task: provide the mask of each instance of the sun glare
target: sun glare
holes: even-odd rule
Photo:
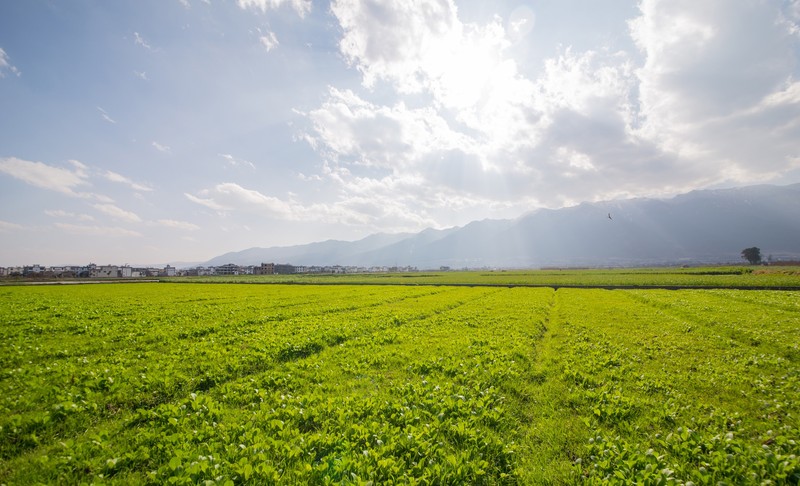
[[[445,103],[451,108],[467,108],[478,104],[483,96],[498,60],[488,48],[472,50],[463,50],[447,61],[440,79]]]

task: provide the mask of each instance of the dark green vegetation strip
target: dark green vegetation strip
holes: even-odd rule
[[[313,484],[539,484],[543,483],[744,484],[800,482],[800,343],[800,296],[795,292],[679,291],[469,287],[218,285],[125,284],[104,286],[4,287],[0,296],[0,484],[126,483]]]
[[[162,280],[176,282],[238,283],[326,284],[419,285],[509,286],[567,288],[597,288],[608,289],[653,288],[677,289],[690,288],[706,289],[717,288],[776,290],[787,290],[800,289],[800,267],[703,267],[697,268],[585,269],[506,271],[473,271],[316,275],[298,275],[183,277]]]

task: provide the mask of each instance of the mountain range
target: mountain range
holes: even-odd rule
[[[782,186],[760,185],[728,189],[698,190],[667,199],[643,198],[586,203],[561,209],[539,209],[512,220],[490,220],[474,221],[464,226],[445,229],[427,229],[418,233],[375,234],[357,241],[332,240],[288,247],[252,248],[217,256],[204,264],[210,266],[232,263],[240,265],[257,265],[263,262],[288,263],[296,265],[411,266],[428,269],[446,266],[453,268],[520,268],[552,266],[626,266],[695,263],[723,263],[740,262],[743,248],[759,247],[764,258],[800,260],[800,183]]]

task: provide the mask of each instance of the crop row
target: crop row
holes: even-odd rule
[[[789,307],[770,307],[731,291],[705,292],[638,291],[634,292],[560,293],[559,317],[561,336],[558,346],[561,356],[558,367],[569,392],[564,403],[577,412],[589,430],[585,450],[574,460],[584,483],[631,482],[650,484],[720,484],[796,483],[800,478],[800,404],[797,399],[800,388],[800,364],[796,338],[800,325],[800,312]],[[796,302],[796,295],[784,295],[781,302]],[[764,295],[769,299],[782,298],[778,295]]]
[[[3,398],[0,402],[0,457],[10,458],[56,435],[64,435],[122,411],[157,405],[194,391],[202,391],[231,379],[259,372],[279,362],[300,358],[364,332],[399,313],[413,315],[453,303],[446,290],[402,291],[358,296],[358,305],[346,289],[320,295],[316,303],[299,305],[306,295],[279,295],[257,288],[229,296],[215,292],[203,298],[196,288],[145,287],[133,286],[130,301],[124,292],[114,300],[104,300],[85,287],[67,289],[69,305],[42,297],[46,289],[29,289],[28,300],[6,308],[2,342],[4,362],[0,383]],[[126,289],[106,287],[101,290],[118,292]],[[407,302],[411,298],[424,302]]]
[[[621,291],[484,287],[213,285],[159,284],[0,289],[0,461],[0,483],[249,484],[457,484],[620,483],[665,484],[797,484],[800,479],[800,350],[800,295],[791,292],[685,291]]]
[[[116,321],[130,305],[123,296],[118,306],[97,300],[75,303],[83,290],[43,305],[41,296],[29,295],[30,302],[17,298],[15,322],[6,329],[32,358],[27,365],[16,361],[4,369],[6,419],[2,424],[5,471],[11,481],[69,482],[116,479],[125,482],[269,482],[274,481],[319,482],[381,478],[381,482],[492,482],[515,476],[514,444],[506,441],[517,421],[505,410],[506,395],[524,368],[540,332],[541,307],[530,301],[530,294],[492,289],[380,289],[375,299],[361,289],[345,288],[319,294],[316,303],[295,305],[305,299],[314,299],[316,288],[228,286],[236,299],[197,296],[202,287],[160,285],[136,323]],[[20,333],[20,310],[27,307],[29,320],[52,312],[103,315],[93,338],[60,329],[56,319],[41,319],[36,326],[48,332]],[[99,347],[87,356],[59,355],[35,343],[37,338],[57,333],[64,348],[73,349],[68,339],[87,340]],[[173,313],[154,326],[157,314],[172,309]],[[202,313],[196,306],[208,304],[218,312]],[[227,292],[222,286],[211,286],[214,295]],[[129,288],[132,295],[145,289],[139,284]]]

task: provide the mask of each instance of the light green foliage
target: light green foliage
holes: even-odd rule
[[[642,291],[588,292],[560,291],[560,371],[569,388],[568,402],[583,419],[589,433],[588,446],[575,461],[583,482],[591,484],[626,481],[649,484],[796,484],[800,478],[800,367],[797,337],[800,333],[800,311],[796,293],[744,293],[733,291]]]
[[[0,288],[0,483],[251,484],[538,484],[542,483],[741,484],[796,484],[800,478],[800,349],[800,294],[789,292],[597,290],[483,287],[141,284]]]
[[[114,481],[145,483],[251,482],[328,483],[505,483],[515,481],[516,423],[514,402],[508,396],[525,373],[540,333],[544,299],[552,290],[524,291],[491,288],[317,287],[135,284],[60,288],[3,288],[3,361],[0,481],[58,483]]]

